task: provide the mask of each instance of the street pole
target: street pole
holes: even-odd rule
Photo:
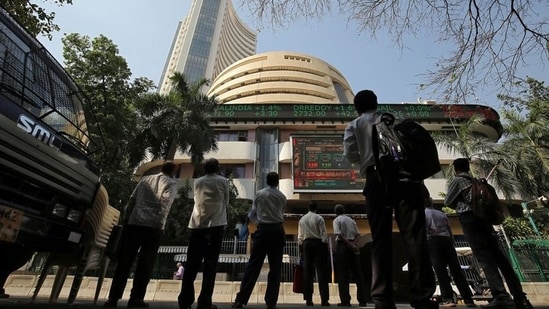
[[[527,218],[534,230],[537,236],[541,236],[541,234],[535,222],[530,213],[530,211],[527,206],[530,202],[533,202],[539,200],[537,199],[534,200],[526,202],[522,202],[521,205]]]

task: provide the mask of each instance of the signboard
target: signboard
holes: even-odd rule
[[[14,242],[17,238],[20,229],[23,216],[23,211],[0,205],[0,241],[7,242]]]
[[[293,163],[292,162],[293,185],[294,192],[298,193],[317,192],[321,193],[362,192],[365,183],[365,179],[359,178],[359,169],[352,166],[343,155],[343,139],[342,135],[318,135],[314,136],[291,136],[290,139],[292,147]]]
[[[274,104],[223,104],[218,106],[211,118],[214,120],[218,119],[251,120],[316,120],[320,119],[333,120],[351,120],[358,116],[352,104]],[[499,121],[499,116],[495,110],[487,106],[467,104],[439,104],[435,105],[421,104],[379,104],[377,110],[389,112],[398,117],[419,120],[438,120],[451,118],[458,119],[469,119],[473,115],[479,115],[487,120]]]

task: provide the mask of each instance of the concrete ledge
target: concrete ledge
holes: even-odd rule
[[[145,299],[147,301],[176,301],[181,288],[181,280],[173,280],[159,279],[150,281]],[[31,298],[39,275],[23,275],[15,274],[9,276],[5,286],[6,293],[16,296],[27,297]],[[544,305],[549,303],[549,282],[526,282],[522,284],[530,300],[535,305]],[[214,290],[213,301],[219,303],[229,303],[233,301],[240,287],[240,282],[222,281],[217,281]],[[279,304],[304,304],[303,295],[292,292],[292,282],[282,282],[280,289]],[[97,277],[84,277],[77,299],[93,299],[98,281]],[[266,286],[266,282],[258,282],[253,291],[249,304],[263,304]],[[73,280],[73,276],[67,276],[60,294],[59,303],[66,302]],[[38,295],[42,297],[49,297],[55,275],[48,275]],[[111,278],[105,278],[100,291],[98,302],[100,304],[106,301],[112,280]],[[339,302],[338,290],[337,284],[330,284],[330,301],[334,304]],[[129,278],[122,298],[128,300],[133,280]],[[317,285],[315,283],[313,298],[314,303],[321,303]],[[356,287],[353,283],[350,288],[353,304],[356,304]],[[201,280],[195,280],[195,289],[198,293],[201,287]]]

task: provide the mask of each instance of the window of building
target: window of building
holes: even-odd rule
[[[248,132],[246,131],[216,131],[216,140],[219,141],[247,141],[247,136]]]

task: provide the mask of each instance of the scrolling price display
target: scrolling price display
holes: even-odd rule
[[[356,112],[352,104],[224,104],[218,106],[211,118],[216,119],[223,118],[249,120],[304,120],[308,119],[313,120],[320,118],[334,120],[351,120],[357,116]],[[467,119],[474,115],[479,115],[488,120],[499,121],[499,116],[496,111],[491,108],[486,106],[465,104],[442,104],[436,105],[414,104],[380,104],[377,110],[389,112],[400,118],[406,118],[419,120],[424,119],[436,120],[452,118],[457,119]]]

